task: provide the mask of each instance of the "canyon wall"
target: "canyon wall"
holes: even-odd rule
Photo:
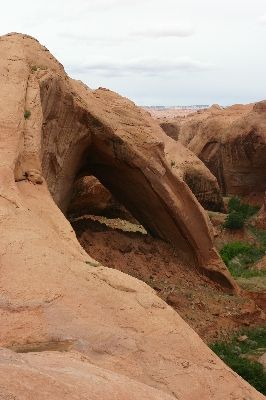
[[[266,186],[266,177],[265,172],[266,160],[265,156],[266,136],[266,101],[262,101],[255,104],[241,105],[235,105],[222,110],[218,105],[214,105],[207,110],[192,114],[184,118],[179,118],[167,121],[161,120],[160,124],[167,134],[175,126],[177,140],[198,156],[216,177],[223,195],[231,195],[246,196],[252,193],[264,193]]]

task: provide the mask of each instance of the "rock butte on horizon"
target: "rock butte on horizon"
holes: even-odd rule
[[[46,398],[71,399],[76,396],[92,399],[127,399],[139,397],[145,399],[191,398],[214,399],[226,398],[259,399],[265,398],[217,358],[188,325],[144,283],[118,271],[103,267],[96,268],[83,262],[91,259],[78,243],[71,227],[60,210],[65,211],[71,197],[72,187],[76,177],[92,173],[105,185],[154,236],[160,237],[179,246],[180,250],[188,253],[195,268],[208,275],[226,289],[237,292],[238,288],[230,276],[213,247],[208,221],[203,210],[183,179],[190,167],[183,164],[187,156],[195,170],[205,171],[205,167],[187,150],[167,137],[149,116],[130,101],[104,89],[92,91],[81,82],[70,79],[65,73],[63,67],[37,40],[23,34],[9,34],[0,38],[1,124],[0,204],[1,240],[1,315],[1,344],[3,348],[31,343],[63,342],[67,340],[75,342],[72,350],[65,354],[44,352],[39,355],[32,353],[19,356],[6,349],[0,350],[0,369],[1,395],[11,398],[22,394],[28,398],[41,399]],[[174,147],[180,154],[175,170],[170,165]],[[30,110],[30,117],[25,119],[24,112]],[[209,179],[215,186],[215,179],[209,174]]]

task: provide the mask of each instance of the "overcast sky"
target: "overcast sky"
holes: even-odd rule
[[[1,35],[11,32],[21,32],[36,37],[64,66],[66,71],[71,77],[84,81],[90,88],[105,87],[133,100],[137,105],[171,105],[212,104],[229,105],[237,103],[249,103],[266,99],[266,0],[89,0],[1,0],[0,25]]]

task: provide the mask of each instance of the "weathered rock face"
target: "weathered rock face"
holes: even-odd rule
[[[88,361],[88,357],[77,352],[72,352],[65,354],[55,352],[27,354],[16,354],[9,350],[5,349],[0,349],[0,363],[1,397],[4,399],[22,399],[22,394],[24,399],[61,399],[68,400],[79,399],[100,400],[104,399],[109,400],[117,399],[122,400],[134,400],[138,398],[145,400],[173,400],[173,396],[120,374],[115,373],[94,365]]]
[[[77,178],[74,182],[74,192],[67,210],[67,214],[76,217],[86,214],[88,214],[110,218],[121,218],[133,222],[137,222],[134,218],[112,195],[99,181],[98,179],[93,176],[84,176],[86,177]]]
[[[223,134],[222,141],[224,148],[222,152],[222,160],[224,172],[224,179],[227,193],[243,196],[253,192],[260,192],[264,193],[266,188],[266,176],[265,172],[266,162],[266,157],[265,153],[266,147],[266,100],[254,105],[253,110],[246,115],[234,122],[231,127],[228,127]]]
[[[157,131],[159,136],[165,144],[165,154],[174,173],[177,173],[180,178],[186,183],[201,205],[207,210],[220,211],[223,209],[223,201],[220,189],[213,175],[204,165],[194,154],[193,152],[183,146],[180,142],[176,142],[171,138],[165,135],[162,135],[162,131]]]
[[[174,121],[166,121],[163,119],[158,121],[161,127],[168,136],[177,141],[179,136],[181,123],[181,117],[177,117],[179,118],[175,118]]]
[[[265,151],[266,129],[266,100],[258,103],[244,106],[236,105],[223,110],[215,106],[204,112],[195,114],[178,121],[179,126],[179,131],[178,140],[197,155],[217,178],[220,187],[224,195],[233,195],[246,196],[252,192],[257,193],[264,193],[266,186],[266,177],[265,170],[266,162]]]
[[[26,60],[23,73],[25,82],[26,105],[20,104],[22,108],[30,109],[32,115],[25,122],[24,142],[14,158],[16,180],[24,179],[26,170],[33,168],[37,169],[42,163],[42,171],[54,200],[62,211],[66,212],[72,193],[75,176],[80,177],[90,175],[97,177],[101,182],[151,234],[172,243],[191,256],[192,262],[201,271],[230,290],[235,290],[235,285],[213,247],[206,217],[184,181],[195,174],[199,177],[207,171],[203,164],[190,152],[181,145],[168,138],[147,113],[137,107],[131,102],[106,89],[90,90],[82,83],[69,79],[54,59],[51,67],[51,55],[46,59]],[[214,177],[209,173],[210,182],[214,186],[209,185],[209,195],[215,197],[218,191]],[[40,133],[41,128],[42,138],[37,140],[33,133]],[[42,69],[33,70],[32,65],[41,65]]]
[[[66,353],[51,355],[49,351],[37,356],[25,355],[13,358],[6,349],[0,356],[1,389],[5,396],[34,395],[35,399],[51,398],[64,399],[82,395],[92,399],[103,398],[117,399],[130,398],[129,392],[136,392],[139,398],[168,398],[174,394],[181,399],[201,398],[212,399],[229,398],[264,399],[261,395],[229,369],[205,345],[191,328],[145,284],[121,272],[100,266],[80,247],[70,225],[55,203],[65,210],[71,195],[74,178],[79,174],[86,176],[90,171],[123,200],[153,233],[175,243],[190,254],[200,269],[232,290],[237,289],[213,248],[207,221],[199,204],[179,175],[183,170],[173,172],[164,154],[163,145],[154,133],[158,128],[130,102],[108,91],[100,90],[93,92],[79,82],[70,80],[59,63],[34,39],[24,35],[12,34],[0,38],[1,125],[0,202],[1,313],[0,346],[5,347],[37,343],[44,349],[52,342],[70,341],[83,356]],[[24,119],[25,109],[32,113],[28,119]],[[149,393],[146,385],[153,386]],[[15,381],[14,374],[20,378]]]

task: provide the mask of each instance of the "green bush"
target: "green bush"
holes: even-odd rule
[[[227,216],[223,225],[223,229],[224,228],[231,230],[241,229],[244,225],[246,220],[253,215],[258,211],[259,207],[251,206],[250,206],[246,204],[241,204],[241,198],[236,196],[234,196],[229,200],[228,205],[229,213]]]
[[[229,199],[228,203],[228,207],[229,213],[232,213],[233,211],[237,211],[239,210],[241,198],[237,196],[233,196],[233,197]]]
[[[38,69],[43,70],[47,70],[47,67],[38,66],[34,65],[30,66],[30,67],[32,71],[32,72],[36,72]]]
[[[31,113],[29,110],[25,110],[24,114],[24,118],[27,119],[30,117]]]
[[[234,337],[230,343],[224,342],[219,342],[212,345],[210,347],[226,364],[254,387],[263,394],[266,395],[266,372],[262,364],[256,361],[251,361],[247,358],[243,357],[243,355],[251,351],[255,351],[260,349],[265,350],[266,346],[266,328],[255,328],[249,331],[243,330],[235,337]],[[241,342],[237,342],[237,337],[241,335],[248,335],[248,340]]]
[[[241,229],[244,225],[245,221],[245,218],[241,212],[239,212],[233,211],[232,213],[228,214],[223,225],[224,228],[231,230]]]
[[[247,204],[242,204],[239,211],[246,217],[244,218],[248,218],[254,215],[259,211],[260,207],[256,206],[250,206]]]
[[[91,266],[96,267],[102,266],[102,264],[96,262],[86,261],[85,262],[85,263]]]
[[[220,251],[220,255],[226,265],[228,266],[230,261],[239,254],[243,253],[251,255],[253,253],[253,249],[251,245],[249,244],[238,241],[227,244]]]
[[[243,272],[241,276],[244,278],[261,277],[262,277],[266,276],[266,269],[262,269],[264,270],[248,270]]]
[[[262,247],[256,247],[256,246],[238,241],[227,244],[220,251],[220,255],[224,262],[227,266],[230,272],[233,277],[240,277],[265,276],[266,272],[260,271],[255,271],[248,270],[249,267],[264,256],[266,250]]]
[[[252,216],[258,212],[259,208],[260,207],[254,206],[250,206],[247,204],[241,204],[241,198],[237,196],[233,196],[229,201],[228,204],[229,214],[235,211],[236,212],[241,213],[244,217],[246,219]]]

